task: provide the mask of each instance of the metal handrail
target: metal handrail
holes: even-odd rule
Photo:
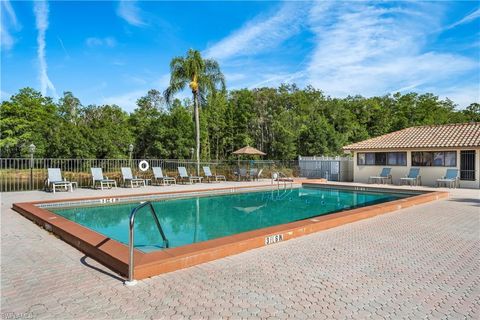
[[[277,190],[280,190],[280,182],[283,182],[284,190],[288,189],[287,188],[287,183],[290,183],[290,189],[294,188],[293,187],[293,181],[286,181],[284,180],[280,181],[280,180],[282,176],[286,178],[287,176],[281,172],[279,171],[272,173],[272,186],[274,182],[276,179],[277,185]]]
[[[279,171],[277,171],[272,173],[271,183],[272,185],[272,190],[271,196],[272,200],[277,200],[283,199],[285,197],[292,192],[294,181],[279,180],[283,177],[287,177],[286,175]],[[276,199],[274,199],[273,193],[274,191],[274,182],[276,182],[276,188],[277,194]],[[281,191],[280,185],[284,185],[282,190],[283,192],[280,196],[280,189]],[[290,184],[290,187],[287,192],[287,188],[288,184]]]
[[[136,284],[136,280],[134,280],[134,227],[135,217],[138,211],[146,206],[150,206],[150,211],[155,221],[157,227],[162,238],[163,242],[164,248],[168,248],[169,244],[168,240],[165,235],[159,221],[155,210],[151,202],[146,201],[132,210],[129,219],[129,261],[128,280],[124,282],[127,285],[132,285]]]

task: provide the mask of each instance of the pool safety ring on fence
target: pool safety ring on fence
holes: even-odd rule
[[[149,168],[149,164],[146,160],[142,160],[139,164],[138,166],[140,170],[144,172],[148,170]]]

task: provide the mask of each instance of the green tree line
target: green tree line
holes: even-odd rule
[[[453,101],[441,99],[433,94],[406,93],[367,98],[360,96],[341,98],[331,98],[313,87],[299,88],[294,85],[283,85],[277,88],[263,88],[222,91],[207,96],[200,110],[200,128],[201,160],[232,158],[231,152],[246,145],[254,146],[267,153],[266,159],[294,159],[299,155],[337,155],[342,153],[341,146],[412,126],[475,121],[480,121],[480,105],[474,102],[464,110],[457,110]],[[191,158],[195,142],[194,105],[191,100],[174,100],[167,105],[161,92],[152,89],[138,100],[136,109],[130,114],[117,105],[84,105],[70,92],[65,92],[57,102],[33,89],[25,88],[1,103],[0,116],[1,137],[0,142],[1,157],[23,157],[28,155],[28,147],[32,142],[37,146],[35,157],[64,158],[123,158],[128,156],[128,144],[134,144],[134,158]]]

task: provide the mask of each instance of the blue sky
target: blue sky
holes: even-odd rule
[[[30,86],[54,97],[62,96],[63,91],[72,91],[85,104],[116,103],[129,112],[134,109],[136,100],[152,88],[163,91],[169,83],[169,61],[173,56],[182,55],[190,48],[199,49],[205,57],[217,59],[225,75],[229,89],[269,86],[295,82],[302,87],[310,84],[334,97],[359,94],[366,96],[382,95],[394,92],[429,92],[451,99],[461,107],[480,100],[480,6],[477,1],[383,2],[349,1],[296,2],[290,1],[209,2],[100,1],[96,2],[70,1],[31,2],[1,0],[1,99],[6,99],[23,87]]]

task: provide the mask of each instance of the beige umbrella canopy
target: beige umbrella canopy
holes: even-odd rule
[[[247,146],[233,152],[232,154],[239,155],[265,155],[267,154],[253,147]]]

